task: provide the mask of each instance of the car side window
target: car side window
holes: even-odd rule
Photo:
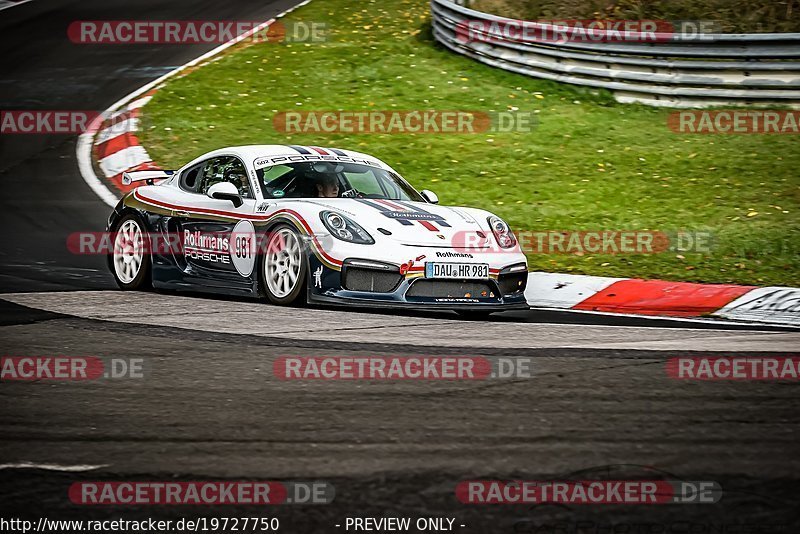
[[[181,173],[179,181],[179,187],[187,192],[198,193],[199,191],[200,182],[199,178],[205,162],[203,162],[192,167]]]
[[[200,182],[198,192],[205,194],[212,185],[222,182],[229,182],[234,184],[243,198],[253,198],[250,191],[250,186],[244,164],[237,157],[231,156],[221,156],[207,161],[201,173]]]

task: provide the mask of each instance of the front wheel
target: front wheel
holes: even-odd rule
[[[261,274],[260,279],[263,292],[272,303],[280,305],[287,305],[304,302],[304,295],[307,265],[307,260],[300,235],[292,228],[286,225],[280,225],[269,233],[266,250],[261,265]]]
[[[114,234],[113,249],[109,258],[111,270],[118,286],[124,290],[137,290],[148,289],[152,287],[151,270],[151,259],[148,249],[148,242],[140,218],[134,214],[127,214],[117,224]]]

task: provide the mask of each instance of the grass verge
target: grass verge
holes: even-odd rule
[[[713,235],[713,247],[707,252],[677,251],[652,255],[530,254],[531,269],[596,275],[762,285],[798,285],[800,184],[798,138],[787,135],[676,135],[667,126],[668,110],[615,103],[608,93],[528,78],[487,67],[449,52],[432,41],[427,1],[421,0],[328,0],[313,3],[291,14],[288,19],[328,24],[327,42],[241,44],[214,61],[168,83],[144,109],[142,141],[157,162],[172,169],[207,151],[229,145],[283,143],[342,147],[370,153],[390,163],[416,187],[436,190],[443,204],[481,207],[499,214],[515,228],[534,231],[637,230],[707,232]],[[274,130],[271,118],[284,110],[396,110],[425,109],[491,111],[523,110],[536,113],[539,124],[533,131],[466,135],[404,134],[313,134],[285,135]]]

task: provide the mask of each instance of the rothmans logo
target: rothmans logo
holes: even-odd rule
[[[440,239],[444,240],[446,239],[444,235],[441,234],[437,234],[437,237]]]
[[[435,214],[429,213],[423,213],[404,211],[389,211],[385,212],[382,212],[384,216],[391,218],[400,219],[427,220],[433,220],[435,221],[444,219],[440,216]]]
[[[436,256],[440,258],[473,258],[472,254],[468,253],[452,252],[449,251],[445,252],[436,252]]]

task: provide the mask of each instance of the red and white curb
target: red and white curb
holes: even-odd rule
[[[276,20],[299,8],[308,4],[312,0],[304,0],[288,10],[181,66],[127,95],[112,105],[97,118],[78,139],[76,154],[80,171],[85,182],[101,200],[111,207],[115,206],[120,196],[109,189],[104,181],[97,177],[93,161],[93,155],[105,179],[111,182],[120,193],[126,193],[131,187],[121,184],[121,174],[126,171],[159,168],[152,160],[140,143],[135,134],[139,127],[138,117],[141,109],[150,99],[154,93],[166,80],[219,54],[225,50],[273,24]]]
[[[579,311],[629,315],[638,315],[681,318],[719,318],[751,322],[800,326],[800,289],[787,287],[762,287],[716,284],[706,284],[603,277],[536,272],[529,274],[526,296],[528,304],[534,308],[554,308]]]
[[[102,122],[92,142],[93,155],[98,166],[106,179],[112,183],[120,192],[125,193],[134,188],[134,185],[123,185],[122,180],[122,174],[126,171],[159,169],[140,142],[135,133],[139,128],[139,114],[141,109],[153,96],[156,90],[151,90],[142,97],[134,100],[113,113]]]

